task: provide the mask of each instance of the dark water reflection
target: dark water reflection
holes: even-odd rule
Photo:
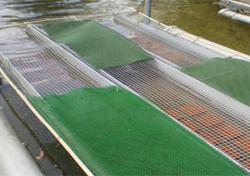
[[[0,0],[0,26],[2,26],[10,23],[28,21],[36,19],[44,18],[57,17],[72,15],[85,15],[103,13],[112,11],[116,11],[118,12],[125,9],[129,7],[136,7],[141,4],[142,0]]]
[[[26,21],[32,19],[52,17],[59,16],[73,15],[86,13],[88,12],[88,8],[86,5],[87,3],[94,2],[94,0],[50,0],[46,1],[42,0],[5,0],[0,2],[0,15],[1,19],[0,21],[2,25],[8,23],[13,22]]]

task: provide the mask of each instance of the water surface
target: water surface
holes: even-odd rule
[[[189,32],[215,42],[245,53],[250,55],[250,25],[240,22],[218,15],[217,13],[220,9],[217,4],[218,0],[152,0],[152,16],[163,23],[170,25],[175,25]],[[103,13],[114,11],[118,12],[128,7],[132,7],[136,8],[143,0],[66,0],[5,0],[0,2],[0,26],[2,27],[7,24],[32,20],[35,19],[56,17],[74,15],[83,15]],[[138,10],[143,10],[143,3]]]
[[[235,21],[231,19],[217,14],[220,9],[217,3],[219,0],[152,0],[152,16],[162,22],[169,25],[175,25],[181,28],[186,31],[196,35],[226,46],[242,52],[250,55],[250,25],[241,22]],[[142,10],[143,6],[139,9]]]

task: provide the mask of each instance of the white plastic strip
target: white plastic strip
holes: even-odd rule
[[[240,21],[245,23],[250,24],[250,16],[245,15],[232,11],[228,9],[223,9],[218,12],[219,14],[233,19],[234,20]]]

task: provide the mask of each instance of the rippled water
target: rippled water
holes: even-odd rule
[[[103,13],[113,11],[120,11],[129,7],[135,7],[140,4],[141,0],[98,0],[100,1],[94,0],[37,0],[0,0],[0,25],[3,26],[10,23],[27,21],[35,19],[55,17],[71,15],[85,15]]]
[[[189,32],[202,37],[248,54],[250,54],[250,25],[235,21],[217,14],[219,8],[217,4],[218,0],[152,0],[152,13],[153,17],[169,25],[175,25]],[[143,10],[143,4],[140,4],[143,0],[46,0],[2,0],[0,3],[0,26],[4,26],[8,24],[36,19],[72,15],[83,15],[103,13],[114,11],[118,12],[127,8],[128,7],[132,7],[137,8],[139,4],[139,10]]]
[[[62,15],[73,14],[84,13],[85,9],[85,5],[87,1],[75,0],[70,1],[62,0],[52,0],[48,1],[40,0],[28,0],[24,1],[18,0],[3,0],[5,1],[0,1],[0,7],[1,25],[12,22],[26,20],[43,17],[56,16]]]

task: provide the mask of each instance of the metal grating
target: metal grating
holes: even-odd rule
[[[136,92],[145,97],[180,122],[189,128],[211,144],[218,148],[246,168],[250,170],[250,124],[239,120],[239,118],[229,113],[218,108],[201,95],[188,89],[164,73],[159,69],[155,60],[150,60],[152,61],[140,62],[125,66],[114,67],[105,69],[107,73]]]
[[[69,85],[64,86],[66,81],[65,76],[70,77],[72,73],[71,67],[60,61],[58,56],[53,51],[42,45],[42,43],[27,34],[25,29],[21,28],[12,28],[0,31],[0,52],[5,57],[0,58],[0,64],[2,62],[3,69],[4,69],[11,73],[14,71],[10,69],[10,64],[21,73],[22,76],[36,89],[39,94],[44,95],[50,93],[60,93],[72,87],[75,87],[81,83],[83,85],[85,85],[83,81],[79,78],[81,74],[73,72],[75,75],[79,75],[77,78],[73,77],[76,82],[79,82],[79,84]],[[15,91],[8,86],[1,87],[1,94],[9,104],[16,117],[12,116],[8,119],[29,152],[44,173],[50,175],[75,175],[84,174],[80,168],[62,146],[58,142],[57,140],[39,120],[34,115],[23,102],[21,98],[17,96]],[[40,151],[45,152],[45,157],[41,160],[36,159]],[[54,81],[59,81],[60,77],[64,79],[55,86],[54,85]],[[47,84],[39,84],[37,82],[47,80]],[[7,59],[7,62],[3,62],[1,59]],[[24,92],[29,94],[31,92]],[[25,88],[24,91],[28,91]],[[15,78],[13,73],[13,78]]]
[[[143,48],[167,60],[181,67],[188,66],[196,64],[198,64],[204,61],[204,60],[201,59],[185,52],[181,51],[174,47],[168,44],[156,39],[155,38],[145,34],[141,33],[136,33],[132,40],[133,41]]]
[[[249,130],[249,124],[240,121],[237,117],[222,110],[210,103],[205,98],[193,91],[186,88],[169,76],[162,72],[158,68],[155,60],[150,61],[141,62],[125,66],[109,68],[104,70],[115,78],[135,91],[149,99],[169,114],[188,127],[212,144],[224,152],[250,170],[249,151],[249,141],[250,137]],[[61,55],[58,55],[58,50],[53,46],[47,45],[43,45],[43,41],[34,36],[31,36],[34,43],[31,49],[25,49],[28,53],[21,51],[13,54],[5,53],[11,62],[34,87],[42,94],[52,93],[56,94],[60,94],[78,86],[78,84],[71,84],[70,80],[76,81],[81,86],[89,86],[77,76],[82,71],[78,69],[74,72],[75,67],[63,60]],[[46,84],[45,88],[41,86],[47,79],[51,80],[48,85]],[[132,39],[136,33],[132,35],[123,30],[123,34],[129,34]],[[91,80],[86,82],[97,86]],[[168,55],[168,57],[174,57],[174,55]],[[183,54],[180,50],[179,54]],[[155,40],[156,44],[159,41]],[[47,91],[43,92],[44,88]],[[30,57],[34,59],[29,60]],[[34,77],[32,75],[38,74]],[[53,77],[57,78],[55,81]],[[41,72],[41,66],[43,71]]]
[[[150,52],[156,54],[156,55],[173,63],[180,67],[188,66],[201,63],[205,61],[204,60],[185,51],[177,48],[173,46],[165,41],[164,42],[160,39],[151,35],[147,34],[140,29],[140,30],[120,22],[116,20],[117,21],[106,20],[108,21],[101,21],[101,23],[110,28],[123,35],[128,38],[141,47]]]
[[[23,94],[36,96],[52,94],[62,94],[78,87],[99,87],[113,84],[107,80],[91,68],[77,59],[71,54],[67,52],[56,44],[52,43],[46,38],[42,38],[37,35],[29,34],[26,28],[11,28],[0,31],[0,63],[2,68],[21,90]],[[42,124],[32,117],[33,116],[21,116],[25,119],[25,123],[34,133],[30,134],[38,139],[47,155],[51,156],[52,161],[62,167],[62,174],[84,174],[75,163],[71,157],[66,158],[68,155],[65,149],[55,141],[56,139],[52,138],[50,132],[41,128]],[[25,111],[23,107],[22,111]],[[57,168],[56,164],[54,167]]]
[[[235,116],[217,107],[201,95],[185,87],[180,83],[176,81],[165,73],[161,72],[157,65],[155,60],[144,62],[140,62],[126,66],[116,67],[105,69],[106,72],[136,92],[147,98],[192,130],[214,146],[218,148],[245,167],[249,169],[249,153],[243,146],[247,144],[249,136],[250,126],[244,122],[246,121],[241,121]],[[185,65],[198,63],[193,61],[189,62],[189,61],[196,57],[177,49],[169,45],[169,47],[174,53],[181,55],[183,60],[179,59],[179,64],[183,64]],[[127,37],[132,39],[136,37],[137,32],[132,32],[127,28],[121,26],[113,25],[116,31],[120,32]],[[178,60],[174,55],[169,54],[168,57]],[[204,61],[198,58],[197,58],[200,63]],[[241,141],[241,146],[236,142]],[[158,39],[154,42],[159,43]],[[104,24],[109,26],[109,23]],[[156,49],[152,48],[153,52]],[[162,51],[160,47],[159,52]]]
[[[101,85],[95,80],[91,78],[86,74],[84,70],[77,69],[70,63],[66,59],[62,59],[62,56],[57,54],[59,51],[53,46],[47,45],[49,44],[44,45],[42,41],[34,35],[27,35],[25,29],[20,29],[23,31],[23,35],[28,38],[23,38],[20,42],[16,42],[17,46],[15,51],[7,51],[0,49],[0,50],[12,65],[27,81],[40,95],[57,94],[62,94],[71,90],[82,87],[100,87]],[[5,45],[9,45],[6,42]],[[20,44],[22,43],[24,47]],[[31,46],[33,47],[26,47]]]

